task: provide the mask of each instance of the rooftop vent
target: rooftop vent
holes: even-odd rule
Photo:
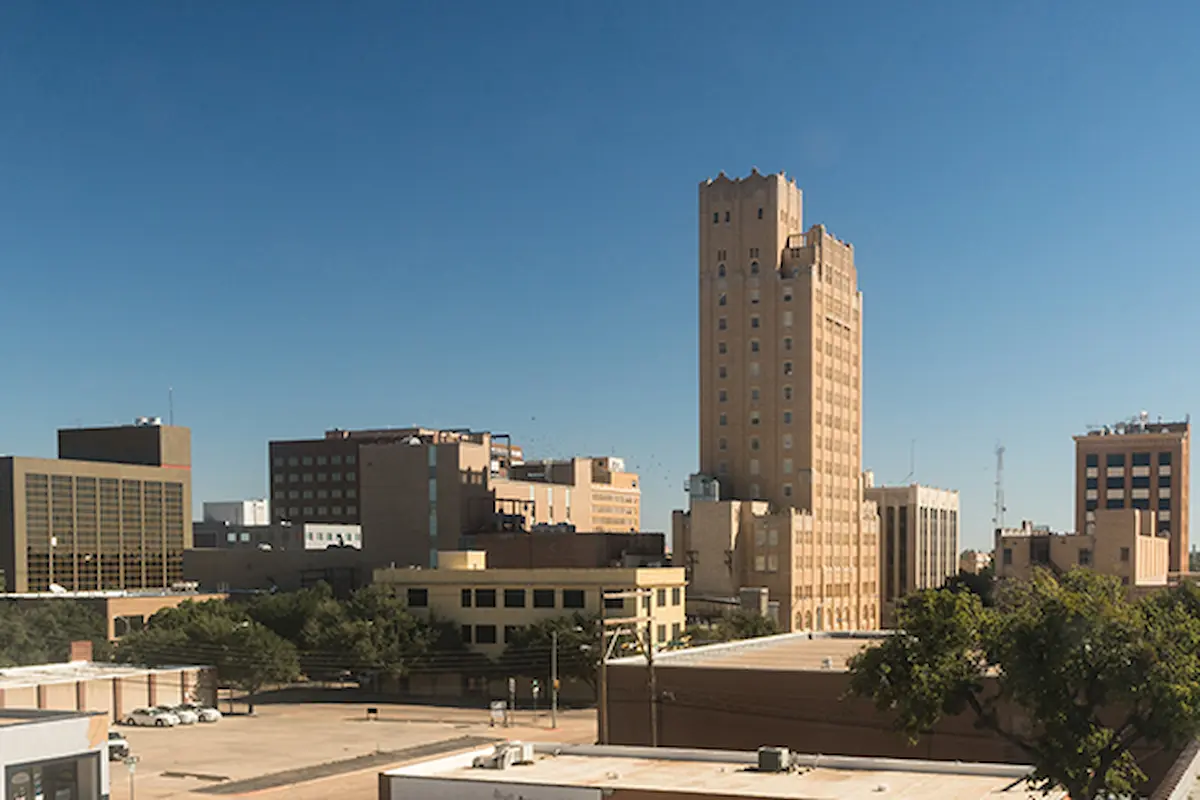
[[[779,773],[788,771],[791,766],[790,750],[786,747],[773,747],[765,746],[759,748],[757,752],[758,762],[758,771],[762,772]]]
[[[496,745],[494,751],[489,755],[476,757],[471,765],[475,768],[504,770],[514,765],[534,763],[533,744],[518,742],[507,742]]]

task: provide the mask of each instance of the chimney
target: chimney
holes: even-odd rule
[[[80,641],[74,641],[70,643],[69,662],[88,662],[92,661],[93,655],[93,645],[91,641],[85,640]]]

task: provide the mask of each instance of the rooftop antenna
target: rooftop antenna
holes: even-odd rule
[[[996,463],[995,486],[995,499],[993,525],[996,530],[1003,528],[1005,507],[1003,484],[1003,459],[1006,448],[998,442],[995,449]]]
[[[173,395],[173,387],[168,386],[168,423],[170,426],[174,426],[174,418]]]
[[[910,440],[910,470],[908,474],[902,482],[903,486],[909,484],[915,474],[915,450],[916,438]]]

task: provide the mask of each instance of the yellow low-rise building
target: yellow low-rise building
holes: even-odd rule
[[[393,586],[414,613],[426,613],[458,623],[464,642],[485,655],[498,656],[516,630],[543,620],[575,614],[599,614],[603,604],[605,617],[648,617],[654,646],[661,647],[680,637],[685,622],[685,571],[681,568],[589,568],[487,569],[485,551],[438,552],[437,569],[385,567],[374,571],[374,582]],[[650,590],[637,596],[603,600],[603,592],[629,592],[633,590]]]

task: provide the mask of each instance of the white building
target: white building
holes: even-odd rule
[[[332,547],[347,547],[362,550],[362,535],[361,526],[356,524],[312,523],[303,524],[304,550],[323,550]]]
[[[203,517],[205,522],[222,522],[231,526],[270,525],[269,501],[264,498],[238,501],[204,502],[203,507]]]

